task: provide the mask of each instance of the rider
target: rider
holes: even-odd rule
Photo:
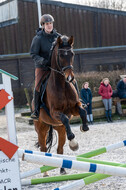
[[[51,14],[44,14],[41,18],[40,23],[42,27],[43,28],[39,28],[35,37],[33,38],[30,50],[30,53],[32,58],[35,63],[35,80],[34,99],[34,110],[31,116],[32,119],[37,120],[39,119],[39,113],[41,100],[40,97],[40,88],[42,83],[46,77],[50,72],[48,66],[51,66],[50,59],[50,51],[53,43],[59,35],[60,36],[62,35],[58,33],[57,33],[55,29],[53,29],[53,25],[54,19]],[[77,92],[79,96],[78,84],[77,86],[77,81],[74,79],[72,83],[73,83],[77,91]]]
[[[34,110],[32,114],[31,113],[31,118],[35,119],[33,120],[38,120],[39,116],[40,104],[40,88],[41,84],[46,77],[49,73],[50,72],[48,68],[48,66],[52,66],[51,65],[49,57],[50,51],[52,44],[58,36],[61,36],[61,34],[57,33],[53,26],[54,19],[52,15],[48,14],[44,14],[41,18],[40,23],[42,27],[37,32],[36,36],[33,38],[30,50],[30,53],[32,58],[35,63],[35,80],[34,99]]]

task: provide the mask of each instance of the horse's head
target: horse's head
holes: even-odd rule
[[[62,72],[67,80],[70,81],[74,79],[73,66],[74,55],[73,48],[73,36],[70,37],[64,36],[60,37],[58,37],[56,42],[55,53],[56,58],[57,66],[58,71]]]

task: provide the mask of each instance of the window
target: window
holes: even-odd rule
[[[0,4],[6,1],[7,0],[0,0]]]
[[[17,22],[18,14],[17,0],[0,0],[0,27],[3,27],[14,23]]]

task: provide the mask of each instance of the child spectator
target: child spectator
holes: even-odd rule
[[[82,88],[80,94],[81,98],[86,105],[87,117],[87,121],[92,124],[93,124],[93,120],[92,107],[92,93],[90,88],[89,87],[89,83],[88,82],[84,82],[82,86]]]
[[[103,103],[105,107],[105,111],[106,117],[108,122],[112,122],[112,117],[111,119],[112,111],[112,101],[111,97],[113,92],[112,93],[112,88],[110,84],[109,85],[109,80],[108,78],[104,78],[101,83],[99,89],[99,93],[102,97]]]

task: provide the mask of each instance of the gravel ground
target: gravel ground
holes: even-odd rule
[[[66,143],[64,147],[64,154],[69,155],[78,155],[84,153],[115,143],[122,141],[126,139],[126,121],[115,121],[117,122],[109,123],[104,122],[102,123],[95,123],[94,125],[90,125],[90,131],[81,134],[79,125],[72,125],[72,130],[75,134],[77,140],[79,144],[79,148],[80,149],[75,152],[69,149],[68,142],[67,140]],[[38,150],[34,145],[37,141],[37,135],[35,131],[34,132],[34,127],[32,124],[31,126],[25,123],[22,123],[16,122],[16,128],[17,132],[18,144],[20,148],[34,150]],[[100,181],[86,186],[80,189],[87,190],[122,190],[126,189],[126,178],[124,177],[110,177],[108,178]],[[107,153],[94,157],[94,159],[109,161],[117,162],[122,163],[126,163],[126,149],[125,147],[117,150],[112,151],[111,153]],[[26,186],[22,187],[22,190],[29,190],[27,189],[36,190],[51,190],[62,185],[69,183],[72,183],[69,181],[65,182],[51,183],[35,185]],[[6,128],[7,124],[6,122],[6,118],[4,114],[0,114],[0,136],[6,139],[7,139],[7,132]],[[21,161],[20,164],[20,168],[21,172],[26,171],[32,169],[41,167],[41,165],[36,164],[32,164]],[[59,175],[59,169],[56,169],[48,172],[50,176],[54,176]],[[67,173],[70,174],[79,173],[78,171],[70,170],[66,169]],[[51,151],[52,153],[56,153],[57,145],[57,143],[52,149]],[[42,177],[42,173],[32,177],[33,178],[38,178]],[[56,136],[54,136],[54,144],[56,141]],[[19,113],[15,115],[15,116],[19,115]]]

